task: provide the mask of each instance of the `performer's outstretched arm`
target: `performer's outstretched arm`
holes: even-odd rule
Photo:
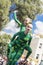
[[[17,18],[16,12],[14,12],[14,18],[15,22],[17,22],[21,27],[22,24]]]

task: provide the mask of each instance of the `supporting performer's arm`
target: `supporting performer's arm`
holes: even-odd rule
[[[29,57],[32,52],[32,50],[29,45],[26,45],[25,48],[28,52],[26,56],[26,59]]]
[[[14,34],[11,40],[11,42],[14,40],[17,35],[19,35],[20,32],[19,32],[15,34]]]
[[[33,37],[29,34],[28,40],[29,38],[28,42],[28,45],[30,45],[32,38]]]
[[[21,33],[19,32],[15,34],[14,35],[11,40],[11,41],[8,46],[9,46],[10,49],[15,43],[14,42],[14,40],[16,37],[17,36]]]

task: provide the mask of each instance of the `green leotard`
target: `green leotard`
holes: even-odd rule
[[[23,53],[23,52],[25,48],[28,52],[26,58],[28,58],[28,57],[31,53],[32,51],[30,47],[30,43],[32,38],[30,34],[28,34],[28,36],[23,33],[25,32],[19,32],[15,34],[11,40],[10,45],[9,43],[10,53],[8,54],[9,62],[8,64],[11,65],[16,65],[16,63]],[[13,51],[12,49],[13,47]]]
[[[29,33],[25,35],[24,30],[25,32],[25,25],[24,25],[21,23],[20,22],[17,18],[16,15],[16,11],[14,14],[14,18],[15,22],[17,22],[20,26],[20,32],[19,32],[15,34],[14,35],[12,39],[11,40],[10,44],[8,46],[8,54],[7,52],[8,60],[8,64],[6,65],[16,65],[16,63],[23,53],[23,52],[25,48],[28,52],[26,58],[28,58],[28,57],[32,52],[31,48],[30,47],[30,43],[32,38],[30,34]]]

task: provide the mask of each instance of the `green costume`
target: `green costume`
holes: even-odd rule
[[[9,45],[10,51],[10,53],[8,55],[9,61],[9,65],[16,65],[16,63],[21,56],[25,48],[28,52],[26,58],[28,58],[28,57],[31,53],[32,51],[30,47],[30,43],[32,38],[30,34],[26,35],[25,36],[24,32],[19,32],[15,34],[12,39]],[[17,37],[17,38],[16,39],[16,37]],[[13,49],[13,50],[12,51],[12,49]]]
[[[23,53],[23,52],[25,48],[28,52],[26,58],[28,58],[28,57],[32,52],[31,48],[30,47],[30,43],[32,38],[30,34],[29,33],[25,35],[24,30],[25,32],[25,26],[19,22],[19,21],[16,16],[16,11],[14,14],[14,18],[17,23],[21,26],[20,28],[20,32],[16,33],[11,40],[10,44],[8,46],[8,55],[7,53],[8,59],[8,65],[16,65],[16,63]]]

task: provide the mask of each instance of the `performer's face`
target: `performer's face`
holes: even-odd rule
[[[27,25],[32,23],[31,19],[30,18],[26,18],[24,21],[24,25],[27,26]]]
[[[26,31],[25,29],[26,35],[31,29],[32,31],[32,24],[28,24],[26,27]]]

